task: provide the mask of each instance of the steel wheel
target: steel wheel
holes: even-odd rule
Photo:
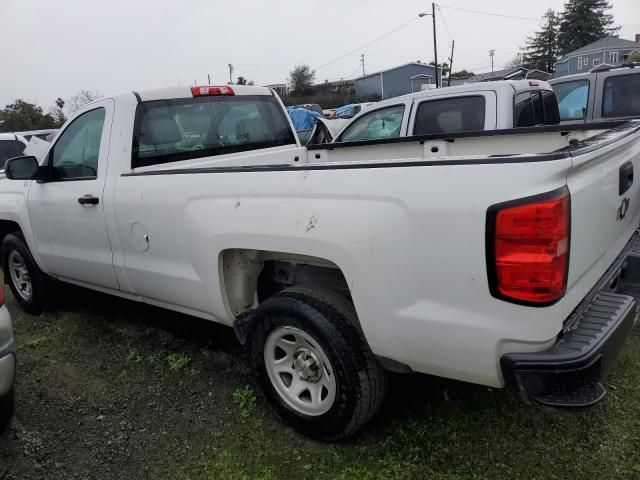
[[[323,350],[315,340],[305,332],[293,327],[283,326],[274,329],[268,336],[264,348],[264,360],[267,373],[272,384],[279,395],[290,407],[303,414],[311,416],[318,416],[327,412],[333,405],[336,395],[337,388],[335,374],[332,366]]]
[[[31,300],[33,293],[33,287],[30,274],[24,259],[20,253],[16,250],[12,250],[9,256],[9,271],[11,280],[18,293],[23,299],[27,301]]]

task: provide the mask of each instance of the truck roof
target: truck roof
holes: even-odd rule
[[[390,104],[402,102],[411,99],[416,99],[448,95],[460,93],[467,93],[490,90],[495,91],[508,91],[511,93],[517,93],[521,91],[538,89],[545,90],[552,90],[551,86],[547,82],[536,80],[503,80],[499,81],[469,83],[461,85],[421,91],[387,99],[376,104],[376,108]]]
[[[134,94],[138,96],[141,101],[165,100],[169,99],[186,98],[194,98],[194,89],[214,88],[229,89],[234,96],[255,95],[269,96],[273,95],[273,91],[269,87],[241,85],[221,85],[219,86],[197,86],[193,87],[183,86],[170,87],[155,89],[134,91]]]

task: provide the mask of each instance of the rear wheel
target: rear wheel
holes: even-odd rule
[[[48,302],[51,288],[51,280],[37,265],[31,254],[21,233],[16,232],[8,235],[3,240],[0,253],[5,279],[8,283],[15,298],[25,311],[34,314],[41,314]]]
[[[340,440],[357,432],[378,410],[386,391],[386,373],[376,360],[357,325],[357,318],[352,304],[343,296],[333,291],[295,287],[274,295],[256,310],[254,326],[247,343],[253,367],[267,399],[281,418],[305,435],[327,441]]]

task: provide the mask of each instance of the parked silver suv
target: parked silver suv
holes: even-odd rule
[[[13,388],[16,364],[13,331],[11,317],[5,303],[4,292],[2,284],[0,282],[0,430],[4,428],[8,423],[13,413],[14,407],[14,392]]]
[[[631,119],[640,117],[640,64],[635,63],[616,67],[608,65],[599,66],[586,73],[561,77],[549,81],[555,92],[559,106],[561,123],[568,123]]]

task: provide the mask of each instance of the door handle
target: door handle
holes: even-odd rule
[[[90,194],[88,194],[78,198],[78,203],[82,205],[97,205],[99,202],[99,198]]]
[[[619,195],[621,195],[627,191],[631,186],[633,182],[633,164],[631,161],[627,161],[620,167],[619,172]]]

